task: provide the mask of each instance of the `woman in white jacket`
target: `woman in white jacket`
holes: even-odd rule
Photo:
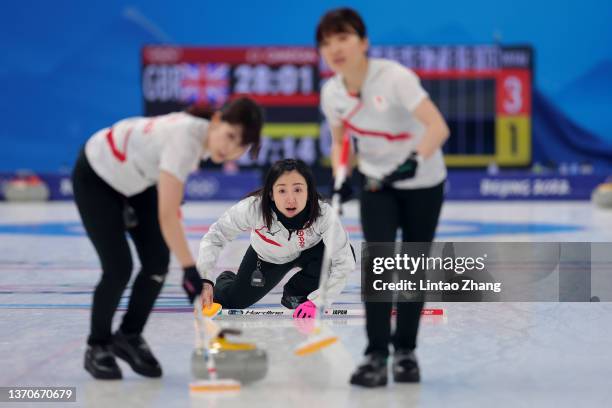
[[[217,277],[214,289],[214,300],[226,308],[245,308],[255,303],[276,286],[291,269],[297,266],[301,268],[285,285],[281,302],[286,308],[295,309],[294,318],[314,317],[321,300],[318,288],[324,249],[329,245],[332,249],[330,274],[326,285],[327,303],[331,303],[345,286],[347,274],[355,268],[355,257],[346,232],[342,226],[340,220],[329,205],[321,200],[316,188],[311,170],[303,161],[291,159],[285,159],[275,163],[267,173],[263,188],[254,192],[225,212],[202,239],[197,262],[198,270],[204,279],[208,278],[223,247],[241,233],[250,230],[250,244],[236,274],[226,270]],[[334,236],[334,242],[329,242],[330,236]]]
[[[231,101],[216,111],[203,107],[193,106],[184,111],[152,117],[134,117],[121,120],[91,136],[80,153],[72,174],[74,197],[84,228],[100,259],[103,274],[94,291],[90,328],[84,362],[85,369],[98,379],[119,379],[123,376],[114,356],[126,360],[135,372],[148,377],[160,377],[163,370],[141,334],[168,274],[171,252],[183,267],[182,285],[191,303],[200,294],[207,303],[212,302],[212,282],[202,282],[186,239],[179,212],[187,177],[197,169],[201,160],[211,159],[215,164],[237,159],[248,149],[254,154],[258,150],[263,119],[261,108],[251,99],[243,97]],[[134,264],[126,233],[132,238],[140,263],[140,270],[133,282],[127,310],[117,331],[112,333],[112,323],[124,291],[130,280]]]
[[[319,52],[334,74],[321,88],[321,106],[331,130],[333,143],[331,148],[332,168],[337,172],[344,135],[349,133],[356,147],[358,168],[365,178],[360,197],[360,211],[364,242],[392,243],[396,241],[397,230],[402,229],[402,242],[433,242],[444,198],[444,186],[447,173],[441,148],[449,135],[448,125],[413,71],[391,60],[370,58],[367,53],[369,45],[365,23],[357,12],[349,8],[329,10],[321,19],[316,29],[316,39]],[[396,326],[392,333],[391,318],[392,302],[370,301],[365,298],[367,343],[365,352],[366,358],[351,377],[351,384],[368,387],[386,386],[388,367],[387,362],[391,344],[394,350],[392,370],[394,382],[420,382],[420,372],[415,353],[422,301],[397,301]],[[346,199],[350,189],[346,185],[339,191]]]

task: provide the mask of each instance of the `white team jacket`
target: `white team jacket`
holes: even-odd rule
[[[320,201],[321,214],[311,226],[306,229],[292,233],[289,240],[289,232],[278,220],[273,212],[271,230],[265,226],[261,210],[260,197],[248,197],[227,210],[211,227],[201,240],[197,263],[197,268],[203,278],[208,278],[210,272],[214,267],[221,251],[226,244],[242,232],[251,230],[250,243],[260,259],[266,262],[277,264],[282,264],[290,262],[298,258],[301,252],[314,246],[323,240],[325,246],[333,248],[334,252],[331,257],[331,269],[327,285],[327,305],[331,304],[333,300],[343,289],[346,283],[348,273],[354,270],[356,263],[351,249],[348,235],[341,224],[340,220],[327,203]],[[319,289],[309,294],[308,299],[318,306]],[[334,229],[334,243],[329,242]]]

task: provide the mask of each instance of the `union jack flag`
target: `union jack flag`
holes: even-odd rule
[[[230,82],[229,78],[230,72],[230,67],[228,64],[216,63],[187,63],[182,66],[181,85],[181,98],[182,102],[189,104],[195,103],[215,106],[223,104],[228,99],[230,92]]]

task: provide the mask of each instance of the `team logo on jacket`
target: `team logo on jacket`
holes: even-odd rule
[[[304,230],[301,229],[297,231],[298,246],[301,248],[304,248],[305,244],[305,237]]]
[[[388,102],[384,97],[380,95],[377,95],[373,97],[373,101],[375,109],[380,112],[386,111],[388,108]]]

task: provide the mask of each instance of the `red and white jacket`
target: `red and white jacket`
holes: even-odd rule
[[[334,298],[342,291],[345,286],[348,274],[354,270],[356,264],[350,245],[349,238],[338,217],[327,203],[320,201],[321,214],[310,227],[290,234],[273,212],[271,228],[266,228],[261,209],[261,199],[257,197],[248,197],[227,210],[211,227],[201,240],[197,263],[197,268],[203,278],[208,278],[224,246],[243,232],[251,230],[250,243],[260,259],[266,262],[277,264],[284,264],[296,260],[302,251],[313,247],[323,240],[325,246],[334,249],[331,259],[331,269],[327,285],[327,304],[332,303]],[[318,306],[319,290],[311,293],[307,298]],[[334,242],[329,242],[334,229]]]
[[[161,169],[168,172],[184,183],[190,173],[196,170],[201,160],[208,158],[210,154],[204,150],[204,143],[207,136],[209,121],[183,112],[177,112],[154,117],[132,117],[117,122],[112,127],[103,129],[95,133],[86,143],[85,152],[90,165],[99,176],[118,192],[128,197],[139,193],[158,182]]]
[[[419,78],[414,72],[394,61],[374,58],[369,58],[367,73],[359,95],[352,95],[347,91],[342,77],[338,74],[327,80],[321,90],[321,108],[329,125],[333,127],[341,126],[355,138],[357,146],[359,170],[367,176],[380,179],[394,171],[414,151],[425,135],[425,127],[412,113],[428,95],[421,85]],[[440,183],[446,178],[446,169],[440,148],[417,168],[417,173],[413,179],[394,182],[394,188],[407,189],[431,187]]]

